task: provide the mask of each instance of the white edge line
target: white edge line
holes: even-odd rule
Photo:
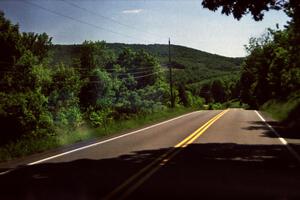
[[[75,152],[89,148],[95,146],[105,143],[121,138],[138,133],[139,132],[147,130],[157,126],[179,119],[195,113],[202,112],[200,111],[193,111],[195,112],[188,113],[171,119],[155,124],[138,130],[131,132],[115,137],[102,141],[85,146],[78,148],[62,153],[52,156],[39,160],[32,162],[27,164],[28,166],[33,165],[40,163],[59,157]],[[14,170],[13,169],[2,172],[0,172],[0,175],[4,175]]]
[[[78,148],[62,153],[52,156],[36,161],[26,164],[29,165],[34,165],[49,160],[59,157],[75,152],[82,150],[99,145],[105,143],[121,138],[138,133],[139,132],[147,130],[157,126],[179,119],[187,116],[202,111],[195,111],[190,113],[182,115],[178,117],[170,119],[166,121],[161,122],[157,124],[152,125],[138,130],[131,132],[115,137],[102,141],[85,146]],[[0,174],[1,176],[1,172]]]
[[[12,171],[13,170],[6,170],[8,171],[1,172],[0,175],[3,175],[8,173]]]
[[[288,143],[285,139],[281,137],[279,133],[269,124],[266,121],[259,113],[259,112],[255,110],[255,112],[259,117],[266,125],[278,138],[281,142],[283,144],[284,144],[291,154],[296,158],[299,163],[300,161],[300,156]]]

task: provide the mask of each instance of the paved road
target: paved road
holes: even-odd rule
[[[157,199],[247,199],[300,199],[300,179],[299,156],[296,152],[300,144],[299,139],[293,137],[293,145],[284,145],[289,139],[280,138],[267,127],[255,111],[238,109],[231,109],[223,111],[205,111],[195,112],[173,120],[136,132],[99,142],[86,148],[68,153],[55,152],[28,158],[24,160],[0,165],[4,167],[35,162],[34,165],[19,167],[6,174],[0,175],[0,199]],[[40,161],[46,157],[48,160]]]

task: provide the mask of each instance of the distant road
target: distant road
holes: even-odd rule
[[[263,122],[264,118],[257,111],[237,109],[231,109],[222,111],[203,111],[195,112],[137,131],[117,136],[96,142],[70,148],[57,150],[0,165],[4,173],[0,176],[0,199],[140,199],[222,199],[300,199],[300,155],[296,152],[299,148],[300,140],[295,138],[291,146],[288,139],[282,138],[271,130],[269,126]],[[5,172],[4,168],[12,168],[10,172]],[[25,165],[14,169],[14,167],[21,164]]]

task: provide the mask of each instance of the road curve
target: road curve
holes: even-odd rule
[[[174,120],[122,137],[77,151],[56,157],[57,153],[46,155],[54,157],[38,164],[20,167],[0,176],[0,199],[172,199],[229,198],[250,199],[257,198],[288,199],[298,199],[300,195],[300,177],[299,162],[283,142],[268,128],[255,111],[238,109],[231,109],[226,111],[206,111],[196,112]],[[21,164],[31,163],[37,160],[44,159],[44,154],[41,158],[33,157],[23,160]],[[299,144],[294,141],[294,146]]]

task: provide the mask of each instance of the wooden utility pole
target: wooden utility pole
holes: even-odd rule
[[[174,108],[174,104],[173,91],[173,85],[172,70],[171,58],[170,45],[171,45],[170,42],[170,37],[169,40],[169,47],[168,45],[169,49],[169,66],[168,64],[169,68],[169,74],[170,90],[170,96],[171,108]]]

